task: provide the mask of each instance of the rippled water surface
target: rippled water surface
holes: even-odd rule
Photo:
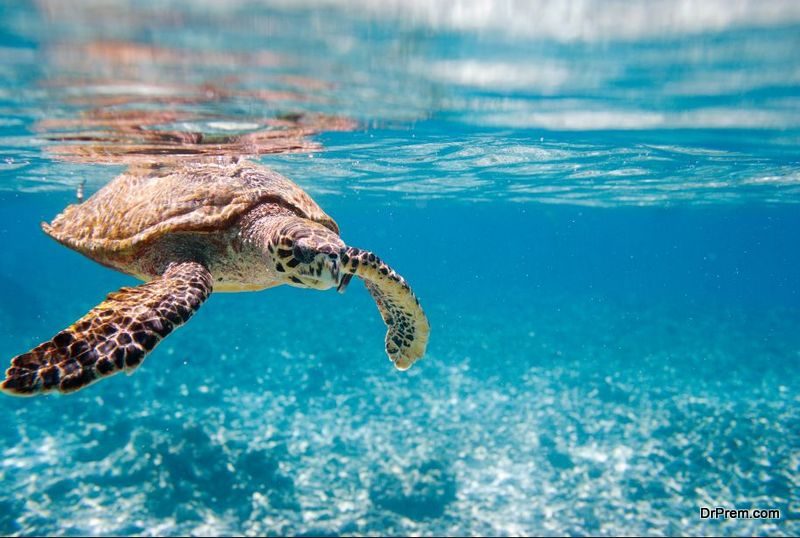
[[[427,357],[407,372],[397,372],[383,354],[383,324],[365,287],[355,282],[344,296],[284,287],[258,293],[213,295],[185,327],[164,341],[132,376],[115,376],[72,395],[0,400],[0,534],[564,535],[797,535],[800,531],[800,43],[800,4],[791,1],[621,2],[504,1],[82,2],[37,1],[0,3],[0,346],[6,361],[52,337],[132,278],[102,267],[49,239],[39,230],[84,190],[87,197],[130,166],[250,159],[279,171],[306,189],[339,224],[344,241],[376,251],[409,280],[431,320]],[[700,507],[781,509],[777,520],[701,520]]]

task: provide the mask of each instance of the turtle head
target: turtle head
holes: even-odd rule
[[[304,220],[301,225],[297,225],[300,219],[294,219],[287,227],[280,231],[271,251],[271,257],[277,274],[286,283],[293,286],[323,290],[340,285],[344,274],[340,273],[341,263],[341,256],[345,246],[339,237],[331,230],[312,221]]]

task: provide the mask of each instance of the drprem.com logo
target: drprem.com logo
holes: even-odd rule
[[[700,507],[700,515],[701,519],[781,519],[780,509],[728,509],[721,507],[707,508],[709,507]]]

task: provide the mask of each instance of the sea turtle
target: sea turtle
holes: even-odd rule
[[[354,274],[362,279],[375,300],[388,329],[385,342],[387,353],[398,369],[405,370],[424,354],[429,334],[429,322],[406,281],[373,253],[344,245],[337,224],[297,184],[269,169],[245,160],[237,162],[133,166],[82,203],[69,206],[42,230],[59,242],[104,265],[147,281],[136,287],[122,287],[65,330],[30,351],[13,358],[0,388],[9,394],[32,395],[53,391],[72,392],[119,371],[132,372],[161,340],[192,316],[213,291],[257,291],[282,284],[324,290],[335,286],[342,292]]]

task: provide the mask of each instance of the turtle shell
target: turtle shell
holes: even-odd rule
[[[262,203],[277,203],[302,217],[316,221],[338,233],[338,226],[299,186],[276,172],[246,161],[233,164],[198,163],[173,166],[134,167],[114,179],[82,204],[70,205],[49,224],[42,223],[43,230],[58,241],[74,249],[94,256],[130,252],[173,232],[213,232],[225,229],[254,207]]]

